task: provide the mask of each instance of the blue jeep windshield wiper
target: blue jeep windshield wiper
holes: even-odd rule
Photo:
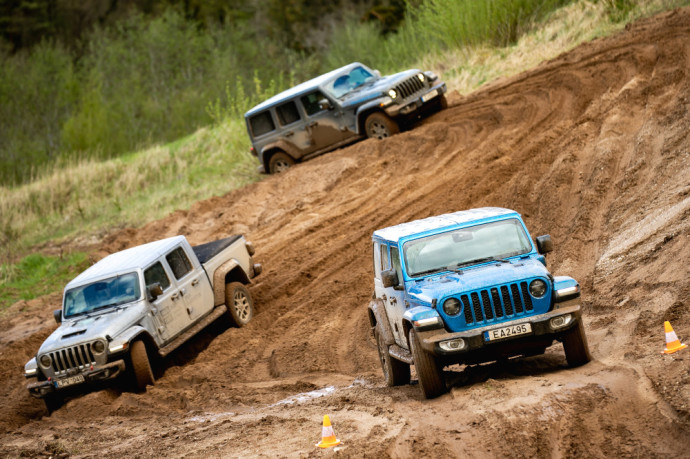
[[[448,266],[446,269],[454,271],[466,266],[487,262],[492,261],[497,261],[503,263],[510,263],[510,261],[502,258],[490,257],[482,257],[484,258],[479,258],[463,262]]]

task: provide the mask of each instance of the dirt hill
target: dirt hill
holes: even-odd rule
[[[313,445],[320,439],[322,415],[329,414],[345,456],[501,457],[505,456],[686,457],[690,442],[690,349],[665,356],[663,321],[670,320],[679,336],[690,342],[690,113],[690,8],[634,23],[614,37],[596,40],[513,78],[499,80],[466,97],[450,94],[450,108],[408,131],[384,141],[365,141],[326,155],[222,197],[211,199],[144,227],[118,232],[104,240],[97,257],[140,243],[182,233],[199,243],[242,232],[257,246],[256,259],[266,268],[252,287],[258,314],[245,329],[228,329],[216,325],[166,359],[155,386],[142,395],[108,388],[72,399],[51,415],[25,391],[21,368],[55,326],[50,311],[59,305],[60,293],[13,306],[0,323],[0,452],[4,455],[143,456],[323,456]],[[375,346],[368,329],[366,307],[372,291],[371,231],[417,218],[481,206],[502,206],[521,212],[533,235],[552,234],[556,250],[547,258],[553,273],[575,276],[582,284],[586,327],[594,361],[575,370],[567,367],[561,345],[552,346],[546,355],[479,366],[447,368],[450,392],[434,401],[424,401],[417,386],[384,388]]]

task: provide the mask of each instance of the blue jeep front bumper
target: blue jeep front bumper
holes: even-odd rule
[[[486,358],[480,358],[476,360],[489,360],[499,355],[518,355],[531,348],[543,348],[560,339],[565,332],[577,326],[581,319],[581,306],[578,304],[557,309],[538,315],[526,317],[512,321],[498,323],[487,326],[460,332],[450,333],[443,329],[423,331],[418,331],[422,348],[426,351],[438,356],[460,361],[476,359],[468,358],[473,354],[488,354]],[[486,339],[486,333],[494,330],[528,323],[532,330],[528,333],[491,341]]]

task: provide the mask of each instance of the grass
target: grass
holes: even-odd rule
[[[41,244],[49,242],[58,243],[127,226],[136,227],[160,218],[175,210],[189,208],[194,202],[225,193],[261,178],[256,171],[257,161],[248,153],[249,145],[243,121],[236,107],[215,104],[207,108],[219,123],[214,127],[201,129],[191,135],[165,145],[156,146],[115,159],[105,161],[85,160],[59,164],[33,182],[18,187],[0,187],[0,261],[5,263],[2,268],[0,305],[26,297],[30,291],[45,292],[58,290],[68,278],[56,276],[32,277],[23,270],[23,263],[33,262],[31,256],[16,260]],[[434,70],[442,76],[451,90],[468,93],[493,80],[517,74],[593,38],[609,35],[624,27],[625,23],[661,11],[689,4],[690,0],[642,0],[634,8],[628,0],[579,0],[546,16],[541,23],[506,46],[470,45],[422,55],[414,67]],[[82,261],[68,257],[55,262],[56,266],[82,268]],[[372,37],[369,31],[364,31],[363,37]],[[44,260],[38,265],[51,264]],[[14,286],[21,279],[22,286]]]
[[[52,292],[59,291],[69,281],[78,275],[80,271],[88,267],[89,263],[86,253],[75,252],[62,256],[47,256],[37,253],[26,256],[17,263],[0,265],[0,311],[19,300],[29,300]]]

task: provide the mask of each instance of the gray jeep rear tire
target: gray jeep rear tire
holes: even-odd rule
[[[413,328],[409,333],[409,339],[416,371],[421,389],[425,398],[429,399],[437,397],[446,392],[445,380],[442,367],[435,356],[423,350],[418,337]]]
[[[295,160],[290,156],[282,151],[278,151],[272,155],[269,161],[269,173],[274,174],[284,172],[295,164]]]
[[[563,345],[566,356],[566,359],[570,367],[575,367],[583,365],[591,360],[591,355],[588,346],[583,324],[580,318],[577,326],[567,331],[563,336]]]
[[[130,350],[130,355],[135,386],[135,390],[142,392],[146,390],[146,386],[150,385],[154,385],[154,378],[144,341],[138,340],[132,343]]]
[[[374,112],[368,116],[365,122],[365,131],[368,138],[384,139],[400,132],[398,124],[384,113],[380,112]]]
[[[226,305],[228,309],[229,318],[232,324],[237,327],[242,327],[250,321],[254,314],[253,301],[251,295],[245,286],[239,282],[231,282],[225,286],[225,295]]]
[[[390,356],[389,351],[389,346],[384,341],[382,336],[381,325],[377,324],[374,333],[376,339],[379,356],[386,386],[391,387],[409,384],[411,377],[409,365]]]

